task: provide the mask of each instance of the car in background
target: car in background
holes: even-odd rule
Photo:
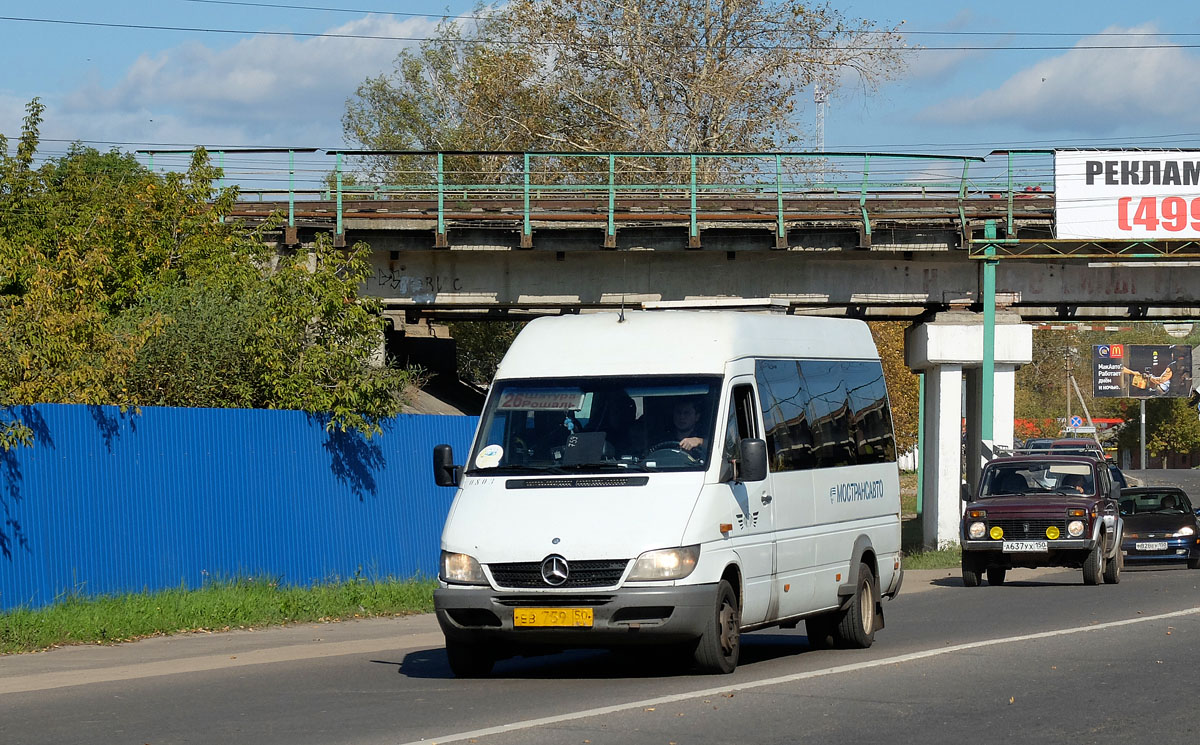
[[[1129,484],[1124,474],[1104,452],[1098,442],[1092,439],[1080,438],[1051,439],[1048,449],[1051,454],[1078,455],[1096,458],[1107,463],[1112,478],[1122,489],[1127,488]]]
[[[1106,456],[1103,449],[1096,440],[1084,438],[1065,438],[1052,440],[1048,448],[1049,453],[1067,455],[1081,455],[1098,458],[1104,460]]]
[[[1025,441],[1021,449],[1027,451],[1031,451],[1048,450],[1053,442],[1053,439],[1049,438],[1032,438]]]
[[[979,585],[985,574],[990,585],[1002,585],[1008,568],[1056,566],[1082,569],[1084,584],[1119,583],[1123,560],[1121,550],[1122,521],[1117,502],[1121,492],[1112,479],[1107,462],[1092,457],[1046,454],[994,458],[983,468],[977,493],[962,496],[966,502],[960,527],[963,584],[971,588]]]
[[[1129,482],[1120,468],[1110,461],[1108,461],[1108,467],[1113,481],[1123,490],[1130,487]]]
[[[1120,512],[1125,524],[1125,532],[1122,539],[1122,552],[1126,560],[1137,562],[1169,562],[1186,561],[1189,569],[1200,569],[1200,516],[1185,491],[1176,487],[1148,486],[1121,490]]]

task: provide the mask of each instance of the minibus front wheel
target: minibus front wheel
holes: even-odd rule
[[[713,612],[709,617],[703,633],[697,644],[693,659],[703,673],[726,674],[733,672],[738,663],[740,648],[740,613],[737,596],[731,584],[723,578],[718,585]]]

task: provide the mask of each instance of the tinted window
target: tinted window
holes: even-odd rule
[[[759,360],[756,369],[772,472],[895,461],[895,448],[886,390],[881,365],[878,361],[778,360]]]

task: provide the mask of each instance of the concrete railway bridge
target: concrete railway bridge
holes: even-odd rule
[[[282,250],[300,250],[322,232],[333,232],[335,245],[367,242],[374,271],[364,291],[379,298],[398,328],[430,319],[518,320],[540,315],[624,308],[719,307],[911,322],[905,355],[912,370],[923,374],[924,431],[921,463],[926,541],[932,545],[956,541],[960,490],[960,420],[968,421],[968,481],[973,482],[992,447],[1013,445],[1014,371],[1032,358],[1032,322],[1200,319],[1200,244],[1190,240],[1107,240],[1059,238],[1053,152],[1004,150],[981,157],[871,153],[612,154],[328,151],[336,160],[331,189],[245,192],[231,217],[252,222],[284,215],[276,237]],[[388,162],[406,183],[362,187],[345,178],[355,161]]]

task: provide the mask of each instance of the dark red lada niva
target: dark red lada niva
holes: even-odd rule
[[[964,494],[966,502],[960,529],[963,583],[970,587],[979,586],[985,573],[989,584],[1002,585],[1008,568],[1059,566],[1082,569],[1084,584],[1118,583],[1123,563],[1120,547],[1123,523],[1118,510],[1119,486],[1115,486],[1106,463],[1091,457],[1042,455],[993,459],[982,470],[978,495]]]

